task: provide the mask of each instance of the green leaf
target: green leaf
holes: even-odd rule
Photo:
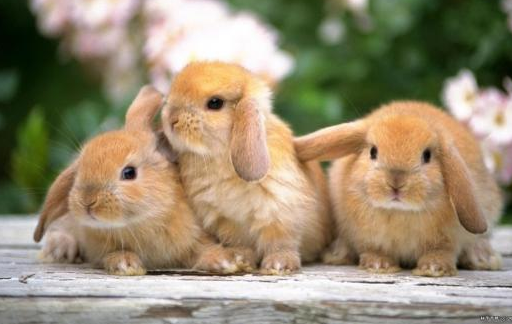
[[[30,212],[36,209],[48,179],[47,175],[48,157],[48,132],[46,127],[44,115],[41,108],[35,107],[31,112],[24,123],[19,127],[16,137],[16,146],[11,157],[12,179],[17,185],[28,193],[29,198],[25,203],[24,209]]]

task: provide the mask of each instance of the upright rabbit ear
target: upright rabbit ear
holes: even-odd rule
[[[157,145],[156,147],[157,151],[167,158],[167,160],[173,163],[177,161],[178,157],[178,156],[177,152],[173,149],[165,134],[162,130],[158,130],[156,133],[157,141]]]
[[[305,162],[311,160],[329,160],[345,156],[349,154],[356,153],[363,148],[365,142],[367,127],[364,120],[354,122],[346,123],[325,128],[304,136],[298,137],[294,139],[294,144],[297,156],[299,160]]]
[[[33,237],[36,242],[40,241],[51,223],[57,219],[65,215],[68,211],[68,199],[69,193],[73,185],[77,167],[77,160],[62,172],[52,184],[49,189],[42,208],[37,226],[34,233]]]
[[[152,86],[146,84],[139,92],[127,111],[125,121],[125,129],[131,131],[152,131],[152,123],[154,118],[163,104],[163,95]]]
[[[235,170],[240,177],[247,181],[257,181],[263,178],[267,173],[270,167],[270,159],[267,145],[266,130],[264,124],[264,117],[258,109],[258,101],[253,98],[242,98],[235,108],[234,117],[230,147],[231,159]]]
[[[487,230],[487,222],[479,205],[474,191],[475,185],[468,168],[465,162],[460,155],[458,149],[452,144],[447,142],[446,139],[441,139],[441,156],[442,172],[449,197],[458,216],[460,222],[465,229],[472,233],[478,234],[483,233]]]

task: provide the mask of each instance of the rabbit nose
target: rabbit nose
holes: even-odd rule
[[[397,169],[391,169],[389,172],[390,176],[391,184],[388,183],[389,186],[394,189],[399,189],[405,186],[406,174],[407,173],[403,170]]]
[[[397,187],[388,183],[388,185],[392,190],[394,196],[398,196],[400,193],[400,189],[403,188],[403,185],[399,187]]]

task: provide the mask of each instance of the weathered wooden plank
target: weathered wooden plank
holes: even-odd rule
[[[492,239],[492,243],[493,247],[503,255],[508,256],[512,256],[512,226],[502,226],[497,228],[493,232]]]
[[[393,284],[400,283],[422,285],[478,287],[495,287],[512,288],[512,258],[504,258],[504,271],[460,271],[458,277],[434,278],[412,276],[409,270],[394,274],[371,274],[352,266],[345,266],[341,267],[318,264],[306,265],[301,272],[292,276],[272,276],[250,275],[222,276],[205,275],[194,271],[174,269],[154,271],[150,271],[148,276],[144,277],[130,277],[137,282],[146,277],[154,280],[161,278],[177,278],[181,280],[224,281],[278,282],[283,280],[306,281],[313,279],[321,279],[345,282],[369,284],[379,283],[386,284]],[[37,274],[30,279],[75,281],[80,280],[103,280],[111,278],[122,278],[124,277],[106,276],[101,269],[91,269],[89,265],[85,264],[74,265],[70,264],[45,264],[37,260],[37,251],[33,250],[7,249],[0,249],[0,274],[2,278],[15,278],[32,273]]]
[[[32,238],[33,232],[37,223],[37,218],[32,215],[30,216],[0,216],[0,246],[5,246],[23,248],[38,248],[39,244],[35,243]]]
[[[300,273],[285,277],[252,275],[234,276],[207,276],[189,271],[175,270],[157,271],[142,277],[118,277],[105,275],[103,271],[84,265],[43,264],[37,260],[38,245],[31,243],[32,231],[35,225],[35,218],[0,218],[0,323],[170,323],[289,323],[362,323],[482,323],[480,316],[491,315],[512,316],[512,257],[504,257],[504,271],[460,271],[459,276],[447,278],[426,278],[413,276],[407,271],[391,275],[370,274],[353,267],[337,267],[322,265],[307,265]],[[512,256],[512,227],[497,228],[493,240],[493,246],[506,256]]]
[[[353,302],[339,303],[330,301],[301,303],[293,302],[286,302],[230,300],[215,301],[209,300],[192,300],[182,301],[152,298],[139,299],[79,298],[68,299],[56,298],[30,298],[22,302],[14,298],[0,298],[0,313],[4,324],[17,323],[72,323],[76,324],[105,323],[181,323],[185,324],[200,323],[294,323],[378,323],[483,323],[480,319],[481,314],[501,314],[501,310],[490,307],[473,306],[469,307],[461,307],[457,305],[401,304],[361,303]]]

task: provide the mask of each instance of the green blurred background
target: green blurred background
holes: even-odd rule
[[[277,90],[275,105],[276,112],[291,123],[297,134],[302,134],[325,126],[360,117],[374,107],[391,100],[401,98],[424,100],[439,104],[444,81],[464,67],[474,71],[480,85],[501,85],[503,78],[512,75],[512,34],[507,25],[507,16],[500,8],[500,2],[491,0],[376,0],[369,3],[368,15],[371,19],[371,27],[351,12],[330,7],[321,1],[303,0],[229,0],[232,8],[253,11],[280,33],[281,47],[294,56],[296,65],[293,73],[282,82]],[[81,142],[98,132],[119,125],[125,109],[118,109],[105,98],[98,78],[84,66],[71,58],[64,58],[59,49],[58,40],[44,37],[37,31],[36,22],[25,1],[13,0],[1,0],[0,5],[0,166],[0,214],[15,213],[32,213],[37,211],[46,188],[55,176],[70,160]],[[344,29],[340,41],[329,44],[319,37],[319,27],[326,17],[343,22]],[[504,222],[512,222],[512,217],[506,215]],[[131,96],[119,106],[125,107]],[[505,214],[512,214],[510,205]]]

